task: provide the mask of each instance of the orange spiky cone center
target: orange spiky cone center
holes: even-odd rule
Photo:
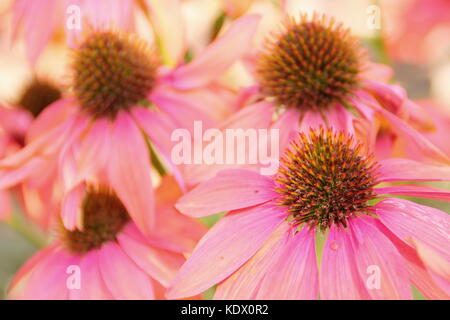
[[[353,146],[353,139],[342,133],[337,135],[330,130],[323,130],[317,131],[310,130],[310,135],[300,134],[298,141],[294,141],[290,148],[282,159],[280,168],[276,179],[278,186],[276,190],[280,195],[278,204],[288,207],[288,211],[292,214],[292,222],[296,225],[307,224],[324,230],[334,224],[346,227],[348,218],[358,214],[367,213],[368,201],[376,197],[372,189],[376,183],[376,172],[377,166],[370,157],[364,157],[360,155],[361,145]]]
[[[120,110],[128,109],[145,100],[147,96],[155,84],[156,74],[158,63],[154,53],[148,48],[144,42],[137,39],[133,36],[116,33],[109,31],[93,32],[87,36],[76,51],[72,67],[74,72],[73,89],[83,109],[93,116],[98,117],[106,116],[115,117]]]
[[[342,100],[358,86],[358,76],[361,66],[360,62],[364,54],[358,44],[356,39],[352,37],[347,29],[343,29],[340,24],[336,24],[334,20],[321,16],[314,15],[312,19],[302,16],[299,22],[292,19],[287,22],[284,32],[276,36],[259,59],[257,70],[257,77],[261,86],[262,93],[266,96],[274,98],[278,103],[287,107],[296,107],[300,109],[309,109],[318,110],[326,108],[333,102]]]

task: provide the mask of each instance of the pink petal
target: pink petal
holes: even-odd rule
[[[177,69],[170,75],[169,81],[175,88],[182,89],[191,89],[207,84],[227,70],[231,65],[243,56],[249,48],[260,18],[258,15],[247,15],[235,21],[229,28],[224,35],[208,46],[206,50],[194,60],[192,62]]]
[[[318,295],[318,280],[317,263],[314,239],[314,232],[304,228],[297,233],[288,223],[284,223],[274,233],[265,244],[245,265],[219,285],[214,298],[219,299],[267,299],[271,300],[308,299],[316,299]]]
[[[22,0],[15,1],[14,8],[13,27],[16,33],[20,25],[22,24],[26,47],[27,58],[33,66],[42,52],[49,41],[52,35],[56,31],[56,27],[59,21],[60,23],[61,4],[59,0],[36,1],[31,2]]]
[[[74,265],[78,265],[79,258],[71,254],[63,248],[57,248],[48,255],[42,256],[40,260],[21,281],[16,283],[16,288],[10,293],[12,298],[30,300],[63,300],[68,299],[68,290],[66,281],[68,277],[67,271],[69,266]],[[23,292],[17,296],[15,292],[16,289],[19,291],[23,290]],[[20,289],[23,284],[24,288]]]
[[[206,233],[207,229],[199,222],[178,212],[174,206],[175,202],[179,199],[182,194],[180,189],[176,184],[174,179],[169,176],[165,176],[156,190],[156,216],[155,229],[147,240],[157,247],[181,253],[191,252],[202,236]]]
[[[34,268],[42,262],[40,261],[45,261],[55,250],[59,245],[53,244],[48,246],[43,249],[38,251],[27,260],[20,268],[16,273],[10,285],[10,289],[8,289],[12,291],[16,291],[15,287],[21,282],[26,280],[27,277]],[[10,296],[14,295],[11,291]]]
[[[418,255],[425,263],[429,272],[433,278],[436,283],[445,290],[447,294],[450,294],[450,258],[448,255],[445,257],[426,245],[419,241],[413,242]]]
[[[283,152],[290,144],[290,142],[298,136],[299,126],[301,117],[300,112],[293,108],[285,110],[271,127],[273,129],[279,129],[280,133],[279,144],[280,152]]]
[[[379,102],[381,103],[382,107],[397,115],[399,115],[402,111],[403,103],[406,98],[406,91],[402,88],[398,86],[394,85],[387,84],[383,82],[367,80],[364,83],[364,88],[369,91],[373,93]]]
[[[322,116],[319,112],[311,111],[307,111],[309,112],[304,112],[303,117],[300,124],[300,131],[303,132],[307,133],[312,129],[317,129],[321,127],[327,127]]]
[[[166,65],[172,66],[177,65],[183,59],[187,46],[185,32],[185,26],[180,4],[179,0],[167,0],[165,1],[151,0],[146,2],[149,7],[150,19],[154,32],[160,45],[161,54]]]
[[[26,163],[16,169],[10,169],[4,170],[0,169],[0,189],[9,188],[16,185],[24,180],[34,173],[39,168],[44,164],[45,164],[45,160],[40,158],[33,158]]]
[[[22,165],[33,157],[38,156],[47,156],[53,153],[60,148],[63,143],[67,141],[67,136],[71,134],[77,121],[76,117],[72,117],[65,122],[42,135],[32,141],[19,151],[5,158],[0,161],[0,169]]]
[[[429,186],[423,185],[399,185],[397,186],[388,187],[380,188],[374,188],[374,190],[378,195],[387,194],[396,195],[400,195],[414,197],[418,197],[430,199],[435,199],[439,200],[450,201],[450,190],[441,189]]]
[[[139,125],[141,129],[145,132],[150,139],[152,144],[165,160],[165,164],[169,167],[170,171],[175,177],[180,185],[184,188],[185,184],[179,168],[171,161],[171,152],[174,145],[174,142],[170,140],[173,131],[179,128],[179,126],[175,124],[173,120],[168,117],[165,113],[141,107],[135,107],[132,111],[132,115],[134,119]]]
[[[81,281],[79,289],[69,289],[69,298],[72,300],[112,300],[114,298],[106,286],[99,269],[99,250],[91,250],[81,258],[78,266],[80,271]]]
[[[368,292],[372,299],[411,299],[412,296],[408,273],[404,268],[404,261],[394,245],[375,225],[372,218],[365,219],[361,217],[352,220],[350,225],[353,238],[354,258],[361,277],[365,283]],[[368,285],[374,277],[380,276],[380,287],[378,288]]]
[[[180,270],[173,282],[167,297],[171,299],[193,296],[202,292],[223,280],[234,272],[256,253],[282,221],[286,213],[270,204],[231,213],[222,218],[201,240],[190,257]]]
[[[79,110],[75,105],[74,99],[64,98],[53,103],[45,108],[39,115],[31,124],[27,132],[27,141],[28,143],[34,140],[38,137],[60,125],[64,122],[71,116]]]
[[[344,108],[341,104],[336,103],[336,104],[329,108],[328,113],[327,111],[326,118],[328,123],[328,127],[333,129],[338,132],[342,131],[354,136],[355,131],[353,125],[353,120],[354,118],[348,110]]]
[[[402,138],[406,148],[405,152],[409,151],[415,153],[419,153],[421,157],[425,157],[429,159],[434,162],[439,161],[445,163],[450,163],[450,159],[440,150],[429,141],[428,139],[402,120],[390,112],[382,108],[377,108],[378,111],[390,122],[391,126],[391,130],[396,133]]]
[[[148,300],[154,298],[153,287],[149,276],[142,271],[123,251],[119,245],[114,242],[109,242],[104,244],[99,251],[99,264],[101,273],[105,284],[115,299],[122,300]]]
[[[351,234],[347,230],[332,225],[329,231],[326,243],[324,248],[320,270],[320,298],[326,300],[358,300],[370,298],[363,280],[359,275],[353,251]]]
[[[427,246],[450,261],[450,216],[446,213],[436,209],[418,204],[404,199],[387,199],[382,201],[375,206],[375,211],[384,225],[398,237],[410,245],[414,247],[418,246],[424,249],[422,252],[427,252]],[[429,262],[424,259],[426,265]]]
[[[110,157],[112,146],[111,147],[112,134],[112,130],[110,121],[106,119],[96,119],[89,131],[83,139],[80,145],[79,154],[79,158],[77,162],[76,175],[73,184],[76,184],[84,180],[91,175],[94,175],[105,167]]]
[[[131,260],[149,275],[165,287],[168,287],[170,282],[172,281],[176,273],[183,263],[185,259],[181,254],[172,253],[168,251],[158,249],[151,246],[146,243],[145,239],[127,234],[132,231],[129,228],[129,230],[119,235],[118,240],[121,247]]]
[[[193,132],[194,121],[201,121],[204,128],[214,127],[215,123],[202,109],[202,108],[196,105],[189,99],[178,92],[167,87],[160,86],[154,89],[151,94],[150,99],[154,104],[167,114],[168,114],[170,118],[178,127],[187,129],[191,132]]]
[[[382,82],[387,82],[392,78],[393,74],[393,69],[387,65],[368,62],[365,66],[365,69],[361,74],[362,77],[369,80],[374,80]]]
[[[430,165],[407,159],[399,159],[395,158],[379,161],[380,166],[379,171],[380,176],[379,181],[446,181],[450,180],[450,166],[438,166]]]
[[[398,238],[377,219],[377,227],[393,242],[405,260],[406,264],[406,269],[410,276],[411,282],[427,299],[432,300],[440,299],[441,300],[449,300],[450,295],[445,293],[435,282],[431,277],[428,271],[422,261],[417,254],[416,250]]]
[[[236,169],[220,171],[217,176],[201,184],[185,195],[177,202],[176,207],[179,211],[193,217],[197,217],[249,207],[263,203],[276,197],[273,180],[267,176],[263,176],[248,170]]]
[[[113,144],[109,161],[108,172],[109,182],[127,209],[130,215],[140,230],[145,234],[150,234],[150,231],[154,224],[154,197],[152,189],[150,158],[144,138],[138,128],[129,115],[125,113],[121,113],[116,118],[112,134]]]
[[[81,6],[81,11],[85,18],[94,29],[105,28],[111,28],[113,27],[121,29],[131,29],[133,25],[133,8],[134,6],[132,1],[124,0],[110,0],[106,1],[102,0],[98,1],[85,0],[81,0],[80,4]]]
[[[61,215],[63,224],[65,228],[69,230],[73,230],[76,228],[79,230],[83,230],[82,219],[82,211],[81,207],[82,203],[85,193],[85,189],[86,189],[84,184],[80,184],[68,193],[66,195],[63,200],[62,204]]]
[[[270,102],[262,101],[245,107],[227,119],[227,120],[220,124],[220,128],[223,130],[230,129],[266,129],[270,126],[275,110],[274,104]]]

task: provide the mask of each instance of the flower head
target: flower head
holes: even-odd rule
[[[83,229],[83,223],[78,210],[82,201],[81,195],[90,184],[97,184],[100,179],[115,192],[142,233],[149,235],[155,223],[154,202],[151,174],[152,170],[149,143],[163,159],[167,169],[175,174],[180,184],[185,185],[180,173],[170,159],[170,153],[173,143],[170,139],[172,132],[178,128],[192,128],[194,118],[212,126],[214,121],[210,116],[215,110],[204,111],[203,97],[208,97],[209,101],[218,101],[210,87],[216,77],[238,59],[245,49],[245,41],[252,37],[258,21],[258,16],[249,16],[237,20],[223,36],[219,38],[199,56],[186,65],[181,60],[173,70],[166,65],[160,66],[152,50],[134,36],[126,36],[116,31],[89,30],[74,51],[72,91],[46,109],[37,117],[28,133],[26,146],[18,152],[0,161],[0,188],[8,188],[24,181],[38,168],[45,166],[50,168],[56,184],[62,188],[62,220],[66,230]],[[243,45],[240,51],[220,56],[222,49],[235,40],[234,36],[239,31]]]
[[[315,299],[319,296],[324,299],[411,299],[411,285],[415,286],[428,298],[448,299],[448,274],[450,249],[448,245],[450,216],[444,212],[406,200],[392,197],[398,195],[450,200],[450,191],[421,185],[409,185],[381,186],[385,182],[450,180],[450,169],[446,166],[432,166],[405,159],[391,159],[377,161],[369,156],[346,133],[336,133],[329,130],[320,130],[301,135],[284,156],[283,165],[275,176],[263,176],[244,169],[225,170],[214,178],[198,186],[179,200],[176,207],[183,213],[197,217],[213,213],[229,211],[203,238],[176,277],[169,292],[171,298],[192,296],[218,283],[215,299]],[[327,238],[321,257],[320,274],[317,262],[316,237]],[[373,287],[369,280],[368,268],[378,268],[381,284]]]
[[[372,200],[375,196],[373,188],[376,183],[376,165],[370,159],[360,155],[361,145],[354,146],[354,142],[342,133],[338,136],[329,131],[325,133],[322,129],[319,133],[314,131],[308,136],[300,134],[299,140],[292,143],[292,147],[287,151],[276,179],[279,186],[276,191],[280,193],[279,203],[287,208],[292,215],[292,223],[296,225],[305,224],[322,229],[327,229],[333,224],[346,227],[348,219],[357,214],[367,213],[368,201]]]
[[[199,223],[181,215],[173,209],[173,203],[180,192],[171,178],[166,178],[157,192],[159,198],[158,205],[158,232],[151,234],[149,238],[142,235],[131,220],[124,205],[111,189],[102,185],[92,186],[83,194],[83,203],[80,209],[84,222],[82,230],[68,230],[61,224],[52,244],[40,251],[23,266],[14,279],[9,290],[9,297],[15,299],[164,299],[164,293],[173,276],[184,260],[183,254],[190,251],[192,246],[204,232],[203,228]],[[172,190],[170,195],[166,195],[166,187]],[[189,231],[182,233],[183,228]]]
[[[359,87],[358,77],[363,65],[364,52],[359,46],[357,39],[350,34],[349,30],[344,28],[333,19],[322,16],[314,15],[312,19],[308,19],[307,15],[302,15],[298,21],[290,17],[285,24],[285,30],[275,37],[258,61],[257,75],[261,89],[261,93],[265,96],[275,98],[279,105],[317,111],[327,108],[332,102],[344,102],[346,96]]]
[[[114,118],[120,110],[126,110],[145,100],[148,94],[155,85],[157,74],[158,61],[156,57],[157,53],[152,51],[146,43],[136,37],[122,33],[109,31],[100,31],[89,34],[74,53],[74,59],[72,67],[74,75],[73,84],[73,90],[82,108],[88,113],[94,116],[108,116]]]

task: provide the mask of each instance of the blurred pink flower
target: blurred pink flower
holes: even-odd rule
[[[158,225],[158,233],[151,234],[148,238],[144,237],[130,220],[126,209],[112,191],[101,186],[91,188],[83,194],[84,200],[80,209],[85,220],[84,229],[70,231],[61,226],[56,240],[50,245],[33,256],[17,273],[10,287],[9,298],[14,299],[164,299],[165,290],[178,269],[185,260],[183,254],[189,252],[204,232],[204,228],[197,222],[176,212],[173,205],[180,193],[176,185],[170,178],[166,178],[161,186],[156,192],[158,199],[157,213]],[[169,196],[167,189],[172,192]]]
[[[65,227],[70,230],[80,226],[77,208],[87,185],[102,179],[112,188],[123,203],[141,232],[148,235],[154,225],[154,215],[150,157],[146,140],[150,141],[176,175],[179,182],[183,184],[182,178],[170,159],[170,151],[173,143],[170,139],[173,130],[180,128],[192,128],[194,120],[201,120],[207,128],[215,122],[208,114],[214,113],[218,98],[214,93],[215,79],[244,53],[260,19],[256,16],[246,16],[234,22],[225,34],[214,42],[199,56],[188,64],[179,61],[177,68],[160,67],[154,52],[133,36],[107,31],[98,31],[88,35],[74,52],[73,71],[73,92],[46,108],[33,123],[27,133],[27,145],[18,152],[0,161],[0,188],[7,188],[16,185],[28,177],[43,164],[56,163],[55,167],[61,180],[64,195],[62,217]],[[204,110],[206,101],[210,102],[208,113]]]
[[[406,159],[388,159],[377,162],[362,153],[362,147],[346,134],[320,130],[300,135],[283,158],[281,168],[275,176],[265,176],[243,169],[225,170],[182,197],[175,206],[182,212],[194,218],[220,212],[228,212],[201,240],[175,278],[168,293],[168,298],[179,298],[195,295],[217,284],[215,299],[316,299],[320,295],[320,299],[410,299],[412,284],[428,299],[448,299],[450,294],[450,216],[444,212],[406,200],[390,197],[401,195],[450,201],[450,191],[422,185],[399,185],[387,187],[378,184],[396,181],[448,181],[450,177],[450,166],[433,166]],[[316,236],[323,239],[324,231],[328,232],[321,259],[320,273],[317,266]]]
[[[430,62],[445,53],[446,49],[450,48],[450,2],[447,0],[404,0],[402,1],[383,1],[382,6],[385,18],[383,21],[384,26],[382,30],[387,44],[387,48],[389,53],[394,59],[409,63],[421,63]]]

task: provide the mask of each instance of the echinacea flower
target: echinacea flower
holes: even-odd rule
[[[408,98],[405,90],[398,85],[388,83],[393,71],[387,66],[371,63],[368,59],[366,51],[361,47],[357,39],[346,29],[332,18],[314,13],[311,18],[304,14],[298,20],[288,16],[284,28],[279,32],[273,34],[262,51],[247,62],[256,84],[242,90],[238,100],[241,110],[225,121],[222,127],[227,128],[231,125],[238,128],[262,128],[279,129],[280,141],[280,152],[286,148],[291,138],[299,132],[306,132],[311,128],[325,127],[345,131],[361,139],[370,150],[378,157],[377,139],[380,134],[381,128],[388,133],[391,140],[401,140],[405,150],[414,149],[430,162],[450,163],[450,159],[419,132],[432,125],[424,110]],[[197,182],[213,177],[217,172],[230,166],[217,165],[189,167],[190,180]]]
[[[60,92],[58,88],[48,81],[44,80],[34,79],[25,87],[18,100],[13,106],[5,107],[0,107],[0,157],[2,158],[18,151],[24,146],[26,134],[32,122],[34,117],[38,116],[44,108],[56,100],[60,98]],[[18,188],[11,190],[2,190],[0,193],[0,218],[8,218],[12,211],[12,198],[14,193],[17,197],[27,209],[28,217],[38,223],[43,229],[47,229],[50,215],[52,217],[53,206],[56,202],[51,200],[53,193],[51,189],[46,188],[48,181],[43,174],[45,168],[39,171],[39,179],[42,183],[34,185],[32,176]],[[53,177],[47,175],[47,178],[52,179]],[[28,187],[33,185],[33,190]]]
[[[166,66],[160,66],[156,51],[151,50],[145,43],[133,35],[101,30],[88,33],[74,52],[72,68],[73,74],[72,92],[45,109],[35,121],[28,132],[27,145],[18,152],[0,161],[0,188],[7,188],[19,183],[28,177],[43,164],[55,163],[62,183],[64,197],[63,202],[62,219],[65,227],[70,230],[82,225],[77,207],[88,183],[95,183],[106,176],[107,186],[111,187],[124,204],[133,220],[141,231],[148,236],[154,223],[154,206],[151,176],[151,164],[147,141],[151,143],[164,158],[168,167],[177,172],[170,160],[171,134],[176,128],[191,128],[195,119],[210,125],[214,122],[204,110],[204,101],[215,101],[211,86],[216,87],[214,80],[243,54],[255,30],[258,20],[258,16],[248,16],[235,21],[224,35],[211,44],[202,54],[188,64],[179,63],[178,67],[170,69]],[[236,46],[236,50],[226,51],[231,45]],[[207,105],[211,112],[217,104]],[[176,178],[182,183],[179,173]]]
[[[180,298],[197,294],[217,284],[215,299],[315,299],[319,297],[323,299],[410,299],[412,284],[428,299],[448,299],[450,292],[450,217],[447,213],[403,199],[391,197],[400,195],[445,200],[450,200],[450,191],[422,185],[407,185],[383,186],[383,182],[418,181],[441,181],[450,179],[450,167],[426,165],[412,160],[394,158],[376,162],[350,135],[321,129],[300,135],[285,154],[279,172],[273,176],[265,176],[243,169],[226,170],[194,189],[179,200],[176,206],[181,212],[193,217],[199,217],[218,212],[228,212],[201,240],[175,278],[168,294],[168,298]],[[318,268],[316,237],[326,239]]]
[[[61,224],[52,244],[35,254],[18,272],[12,282],[8,295],[11,299],[164,299],[165,289],[184,260],[183,254],[189,252],[205,229],[197,222],[176,212],[172,204],[180,193],[170,178],[166,178],[157,193],[159,199],[158,206],[158,227],[161,233],[147,238],[142,235],[131,220],[125,207],[111,189],[101,185],[89,187],[84,194],[81,208],[84,222],[82,230],[68,230]],[[168,187],[172,191],[170,196],[167,192]]]

